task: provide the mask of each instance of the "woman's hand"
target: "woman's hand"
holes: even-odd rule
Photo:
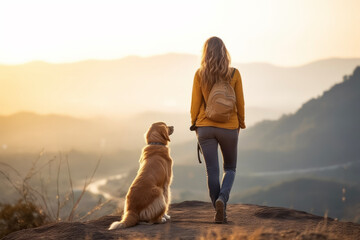
[[[190,131],[196,131],[197,129],[197,128],[194,123],[191,127],[190,125]]]

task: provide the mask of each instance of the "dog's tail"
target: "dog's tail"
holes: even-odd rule
[[[134,226],[138,223],[139,219],[139,215],[133,212],[129,211],[127,211],[123,216],[121,221],[117,221],[112,223],[109,228],[108,230],[112,230],[120,228],[126,228]]]

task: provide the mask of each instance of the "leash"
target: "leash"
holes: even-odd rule
[[[198,160],[201,165],[202,162],[200,156],[200,151],[202,155],[203,153],[199,143],[197,145],[197,152]]]

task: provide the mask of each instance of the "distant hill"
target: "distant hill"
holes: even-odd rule
[[[360,152],[359,148],[360,138],[360,67],[357,67],[351,76],[346,76],[343,82],[335,85],[321,96],[307,102],[294,114],[286,115],[276,121],[264,121],[240,133],[239,141],[240,157],[243,166],[248,167],[253,170],[264,171],[271,171],[273,170],[324,166],[355,161],[360,161]]]
[[[257,191],[257,192],[243,196],[239,195],[233,195],[231,202],[238,202],[275,206],[287,207],[310,212],[322,216],[326,214],[333,218],[337,218],[341,220],[355,221],[360,222],[360,212],[359,208],[360,198],[360,188],[337,182],[313,179],[296,179],[298,180],[289,181]]]
[[[30,112],[20,112],[15,114],[7,116],[0,116],[0,153],[5,152],[38,152],[42,149],[49,151],[61,151],[78,150],[86,152],[115,152],[121,150],[138,150],[139,152],[144,145],[144,134],[152,123],[158,121],[164,121],[171,125],[175,125],[175,132],[171,139],[175,144],[187,141],[194,136],[188,129],[189,124],[187,124],[188,116],[181,114],[172,113],[150,112],[123,117],[111,118],[102,117],[90,118],[79,118],[58,114],[42,115]],[[177,125],[178,122],[182,122],[182,125]]]
[[[1,134],[0,139],[3,151],[18,152],[34,152],[39,151],[43,148],[47,151],[67,151],[73,149],[91,149],[94,151],[99,151],[103,146],[102,137],[107,132],[115,132],[119,130],[115,127],[112,129],[108,129],[105,120],[101,125],[99,120],[93,119],[89,120],[60,115],[42,115],[26,112],[22,112],[9,116],[0,116],[0,130]]]
[[[0,114],[10,114],[21,111],[29,111],[44,114],[51,113],[85,117],[96,115],[121,116],[149,111],[162,112],[172,112],[184,114],[189,112],[192,84],[194,74],[199,65],[200,60],[198,56],[182,54],[167,54],[145,58],[137,57],[131,57],[115,60],[93,60],[61,64],[53,64],[42,62],[34,62],[14,66],[0,65],[0,99],[1,105]],[[276,119],[284,113],[293,112],[303,103],[309,99],[317,96],[332,85],[341,81],[341,77],[345,74],[349,74],[356,65],[360,65],[360,59],[327,59],[296,67],[280,67],[262,63],[233,63],[241,72],[244,86],[248,126],[264,119]]]

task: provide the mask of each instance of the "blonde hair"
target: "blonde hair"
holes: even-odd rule
[[[229,54],[223,42],[220,38],[216,37],[210,37],[205,43],[203,49],[201,62],[201,66],[199,70],[199,74],[201,78],[201,85],[206,89],[204,90],[210,91],[212,87],[216,82],[221,81],[231,80],[231,74],[230,67],[231,59]]]

